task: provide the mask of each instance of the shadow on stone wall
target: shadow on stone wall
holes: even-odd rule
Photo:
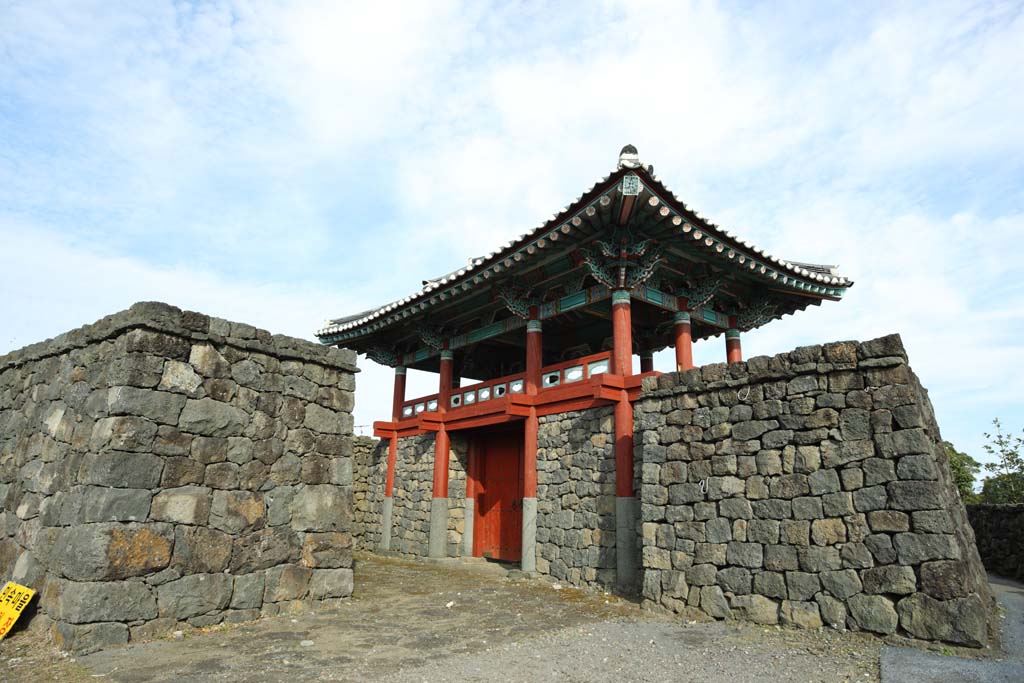
[[[986,569],[991,573],[1024,582],[1024,505],[967,505],[967,514],[974,532],[979,553]]]

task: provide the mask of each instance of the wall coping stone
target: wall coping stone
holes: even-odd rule
[[[357,354],[353,350],[323,346],[317,343],[285,335],[273,334],[246,324],[228,321],[193,311],[186,311],[162,302],[137,302],[128,309],[107,316],[91,324],[80,327],[47,340],[29,345],[0,357],[0,372],[115,338],[128,331],[136,329],[144,329],[196,341],[207,341],[265,354],[280,359],[309,362],[349,372],[360,372],[356,366]]]

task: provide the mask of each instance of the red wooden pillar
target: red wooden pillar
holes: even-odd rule
[[[675,314],[675,348],[677,371],[683,371],[694,368],[693,359],[691,325],[690,314],[685,310],[688,304],[686,298],[679,298],[680,311]]]
[[[428,556],[436,558],[447,556],[447,537],[448,503],[447,499],[450,441],[443,421],[444,415],[449,407],[453,380],[453,352],[446,349],[441,351],[438,405],[438,411],[442,419],[440,426],[435,435],[435,452],[433,474],[433,489],[431,505],[428,547]]]
[[[621,588],[631,591],[634,587],[638,566],[636,525],[637,521],[637,507],[634,495],[633,408],[627,393],[624,389],[614,407],[616,480],[616,551],[617,581]],[[612,311],[614,348],[612,373],[627,376],[632,375],[632,341],[630,296],[628,290],[617,290],[612,292]]]
[[[614,290],[612,294],[613,348],[612,367],[612,374],[627,376],[632,374],[632,341],[630,295],[628,290]]]
[[[382,514],[380,547],[382,551],[390,551],[393,509],[393,498],[397,453],[398,436],[393,436],[389,441],[386,477]],[[405,398],[406,376],[406,368],[402,366],[396,366],[394,384],[392,421],[396,422],[401,419],[402,405]]]
[[[522,521],[521,568],[524,572],[536,572],[537,456],[539,423],[535,406],[531,406],[524,425]],[[542,322],[538,320],[536,307],[532,307],[527,325],[525,390],[527,395],[535,395],[540,391],[543,359],[542,330]]]
[[[729,317],[730,328],[725,333],[726,350],[727,358],[727,363],[737,363],[742,361],[742,355],[740,335],[739,331],[735,326],[735,317]]]
[[[645,373],[654,372],[653,357],[653,352],[649,351],[640,352],[640,372]]]

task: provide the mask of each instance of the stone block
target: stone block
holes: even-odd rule
[[[186,400],[184,396],[168,392],[128,386],[117,386],[109,389],[107,396],[107,411],[110,416],[124,415],[144,417],[158,424],[175,425]]]
[[[959,559],[960,555],[959,548],[956,542],[955,536],[947,534],[931,534],[899,533],[894,536],[894,544],[900,563],[907,565],[915,565],[932,560]]]
[[[340,532],[325,532],[323,533],[306,533],[303,538],[301,549],[301,560],[303,565],[312,568],[350,568],[352,564],[352,548],[353,544],[351,534]]]
[[[724,591],[733,593],[737,595],[744,595],[751,592],[751,588],[752,576],[749,570],[741,567],[728,567],[717,572],[717,581]]]
[[[781,539],[783,543],[798,546],[806,546],[810,544],[810,526],[811,522],[807,520],[783,520],[780,527],[781,531]]]
[[[916,580],[914,571],[911,567],[898,565],[889,565],[865,569],[861,574],[863,585],[863,592],[871,594],[910,594],[916,592]]]
[[[815,573],[792,571],[785,572],[788,597],[792,600],[811,600],[820,589],[820,582],[819,575]]]
[[[150,511],[152,495],[149,491],[140,489],[127,489],[92,486],[84,486],[73,489],[73,497],[77,498],[77,513],[72,520],[79,523],[146,521]]]
[[[753,514],[750,502],[742,498],[732,498],[723,500],[719,504],[719,513],[724,517],[732,519],[751,519]]]
[[[208,398],[204,398],[199,400],[187,399],[180,416],[178,426],[183,431],[195,434],[220,437],[241,436],[250,418],[245,412],[233,406]]]
[[[850,616],[856,626],[863,630],[884,634],[894,633],[899,622],[899,618],[892,602],[883,596],[875,595],[869,595],[861,593],[853,596],[848,600],[847,604]]]
[[[854,514],[854,510],[852,494],[848,492],[839,492],[823,495],[821,499],[822,501],[823,514],[827,517],[841,517]]]
[[[787,600],[783,600],[780,609],[780,617],[783,624],[806,629],[815,629],[822,627],[822,620],[818,604],[814,602]]]
[[[847,599],[851,596],[861,592],[862,586],[861,580],[856,571],[852,569],[843,569],[845,570],[827,571],[820,574],[820,579],[822,587],[832,595],[843,600]]]
[[[206,378],[225,378],[230,376],[230,364],[211,344],[197,344],[191,347],[188,357],[188,361],[199,374]]]
[[[209,518],[211,499],[211,492],[209,488],[192,486],[163,489],[153,499],[151,515],[153,520],[193,525],[205,525]]]
[[[727,560],[729,564],[752,568],[761,568],[763,564],[763,548],[761,544],[755,543],[746,543],[734,541],[727,544]]]
[[[822,518],[823,514],[822,502],[820,498],[814,497],[801,497],[793,499],[792,503],[793,517],[799,520],[817,520]]]
[[[232,576],[222,573],[213,574],[192,574],[164,584],[157,588],[157,603],[160,616],[183,620],[226,608],[230,601],[234,583]]]
[[[335,569],[319,569],[313,570],[313,574],[309,584],[309,597],[315,600],[321,600],[329,598],[349,597],[353,591],[353,570],[345,568],[337,568]]]
[[[773,571],[788,571],[798,569],[799,565],[797,549],[795,547],[787,545],[768,545],[764,547],[764,568]]]
[[[739,618],[759,624],[772,625],[779,623],[779,605],[773,600],[758,594],[737,595],[730,600],[731,609]]]
[[[202,379],[193,369],[191,365],[180,361],[168,360],[164,366],[158,389],[162,391],[180,393],[192,398],[197,398],[201,392]]]
[[[209,524],[214,528],[235,535],[249,532],[263,527],[266,522],[266,507],[263,497],[260,493],[245,491],[218,491],[213,492],[209,518]]]
[[[920,592],[899,601],[897,606],[900,626],[914,637],[930,640],[937,640],[975,647],[984,647],[987,643],[987,615],[981,599],[976,595],[965,598],[940,601]]]
[[[770,480],[769,489],[772,497],[782,499],[790,499],[802,496],[806,496],[810,491],[807,475],[801,474],[789,474],[776,477]]]
[[[814,572],[820,572],[832,570],[836,570],[841,568],[841,561],[838,549],[832,546],[826,547],[810,546],[797,549],[800,563],[800,567],[803,571]]]
[[[190,484],[201,484],[205,475],[205,466],[201,463],[186,457],[166,457],[164,461],[164,467],[159,486],[166,488],[175,488]]]
[[[107,648],[127,644],[129,637],[129,627],[122,623],[102,623],[74,624],[63,622],[55,622],[51,629],[51,635],[54,645],[60,650],[83,655]]]
[[[910,527],[910,519],[907,514],[899,511],[891,510],[877,510],[867,513],[867,520],[870,527],[873,532],[900,532],[909,531]]]
[[[184,575],[222,572],[228,568],[233,548],[233,539],[228,534],[204,527],[177,526],[175,532],[175,543],[171,564]]]
[[[152,450],[158,427],[155,423],[140,417],[130,416],[103,417],[93,425],[89,440],[89,449],[99,452],[109,450],[137,452],[147,452]]]
[[[247,573],[264,569],[283,563],[297,561],[299,557],[300,543],[297,534],[286,527],[264,528],[235,540],[229,570],[235,574]]]
[[[967,564],[960,560],[940,560],[923,563],[920,567],[920,590],[932,597],[942,600],[947,600],[966,596],[970,591],[970,582]]]
[[[896,471],[898,477],[902,480],[928,480],[930,481],[938,479],[938,471],[935,464],[933,456],[929,454],[920,454],[918,455],[907,455],[899,459]]]
[[[141,581],[97,582],[60,581],[58,604],[58,618],[63,621],[78,624],[100,622],[147,620],[157,617],[157,609],[156,600],[150,589]]]
[[[290,526],[297,531],[348,531],[352,518],[352,488],[330,485],[308,485],[297,492],[291,504],[292,521]]]
[[[704,538],[695,538],[691,540],[704,541],[711,543],[723,543],[733,540],[732,534],[731,523],[728,519],[718,517],[710,520],[702,525],[704,533]]]
[[[817,519],[812,522],[811,527],[811,538],[816,545],[824,546],[828,546],[846,542],[846,526],[842,519],[834,518],[828,519]]]
[[[265,588],[265,578],[263,572],[254,572],[235,576],[233,590],[229,606],[233,609],[255,609],[263,606],[263,596]]]
[[[709,585],[701,588],[700,593],[700,608],[711,617],[722,619],[731,616],[731,611],[727,601],[720,587],[716,585]]]
[[[898,510],[910,511],[939,509],[943,507],[944,497],[942,488],[937,482],[929,481],[898,481],[889,483],[887,487],[891,507]]]
[[[308,593],[310,580],[313,573],[312,569],[295,565],[289,564],[270,568],[265,573],[265,579],[264,602],[278,602],[303,599]]]
[[[819,496],[824,494],[838,492],[840,488],[839,476],[836,470],[832,469],[816,470],[808,475],[809,490],[812,495]]]
[[[52,556],[55,562],[55,570],[65,577],[77,581],[98,581],[122,579],[149,574],[160,570],[169,565],[173,543],[173,535],[169,526],[164,524],[108,523],[64,527],[58,533]]]
[[[874,487],[863,488],[853,492],[853,498],[854,508],[859,512],[867,512],[885,509],[888,503],[888,499],[886,488],[882,486],[872,486]]]
[[[861,467],[864,473],[864,484],[867,486],[873,486],[886,483],[897,479],[896,475],[894,462],[890,459],[886,458],[870,458],[861,462]]]

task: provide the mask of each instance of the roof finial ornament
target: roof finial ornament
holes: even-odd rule
[[[619,168],[636,168],[640,167],[640,163],[638,155],[637,148],[631,144],[628,144],[623,147],[620,153],[618,165]]]

